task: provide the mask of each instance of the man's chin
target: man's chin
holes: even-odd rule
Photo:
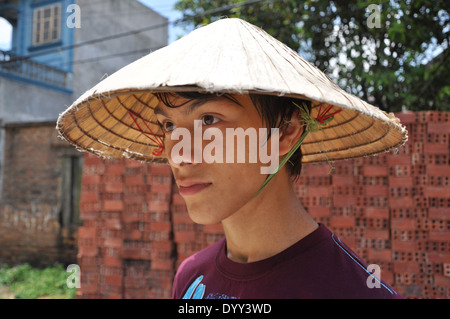
[[[188,213],[191,220],[195,223],[201,225],[212,225],[220,223],[222,219],[211,213],[214,213],[210,210],[195,209],[190,209],[188,206]]]

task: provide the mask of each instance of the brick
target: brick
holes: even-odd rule
[[[368,207],[366,208],[365,209],[365,215],[369,218],[388,218],[389,216],[389,210],[390,209],[386,208]]]
[[[180,194],[176,193],[174,195],[173,193],[172,199],[172,203],[175,204],[179,204],[186,205],[186,204],[183,198]]]
[[[170,271],[174,268],[173,267],[174,262],[170,260],[152,260],[151,265],[151,269],[154,270],[163,270]]]
[[[355,185],[355,177],[353,176],[349,176],[333,175],[332,178],[332,185],[335,186],[351,186]]]
[[[122,228],[122,224],[120,220],[116,219],[107,219],[105,222],[105,227],[106,229],[117,230],[121,230]]]
[[[450,277],[450,263],[444,263],[443,266],[443,272],[444,276],[449,277]]]
[[[334,228],[351,228],[355,226],[355,219],[352,217],[343,217],[338,216],[334,217],[331,217],[330,222],[330,226]]]
[[[424,145],[424,153],[427,154],[444,154],[444,155],[449,153],[449,150],[448,143],[442,144],[444,143],[427,143],[425,144]]]
[[[125,208],[124,207],[123,201],[117,200],[106,200],[104,201],[103,202],[103,209],[106,211],[121,211]]]
[[[151,175],[157,175],[168,176],[172,176],[172,171],[169,165],[163,164],[165,165],[158,164],[154,164],[152,165],[151,166],[151,170],[150,168]]]
[[[365,232],[365,236],[363,237],[370,239],[377,239],[386,240],[390,239],[390,235],[388,230],[380,230],[366,229]]]
[[[169,210],[169,203],[165,202],[155,201],[148,203],[148,208],[150,211],[157,212],[165,212]]]
[[[391,223],[391,228],[395,230],[415,230],[415,220],[408,218],[392,218]]]
[[[132,240],[142,240],[142,232],[139,230],[138,230],[135,229],[130,232],[127,233],[125,239]]]
[[[122,286],[123,284],[123,280],[124,280],[123,276],[115,275],[106,275],[105,274],[104,279],[106,285],[117,286]],[[122,296],[118,296],[118,298],[122,298]],[[115,298],[111,296],[110,294],[110,298]]]
[[[120,238],[105,238],[104,242],[104,246],[106,247],[117,248],[122,248],[123,244],[123,240]]]
[[[386,186],[379,185],[371,186],[373,185],[368,185],[364,187],[364,195],[369,196],[387,196],[388,194],[388,187]]]
[[[434,123],[428,123],[428,125],[427,132],[429,133],[448,134],[450,131],[450,122],[438,122]]]
[[[90,294],[94,294],[98,292],[99,290],[99,288],[97,284],[95,283],[90,284],[88,283],[82,283],[82,285],[81,290],[83,295]],[[76,292],[78,293],[80,290],[80,289]]]
[[[80,246],[78,250],[78,255],[81,257],[85,257],[89,256],[90,257],[99,255],[98,254],[98,248],[94,246]]]
[[[302,169],[302,175],[309,176],[321,176],[329,174],[330,168],[328,164],[311,164],[309,165],[305,165]]]
[[[450,254],[441,252],[429,251],[431,252],[427,252],[427,255],[429,262],[436,263],[450,263]]]
[[[92,239],[96,237],[96,229],[93,227],[86,227],[80,226],[78,229],[78,238],[92,238]]]
[[[387,157],[387,161],[388,165],[411,165],[411,156],[407,154],[405,155],[392,155]]]
[[[175,242],[182,243],[191,242],[195,241],[195,236],[196,238],[195,232],[191,231],[176,231],[174,235]]]
[[[395,116],[400,119],[401,124],[404,125],[417,122],[416,121],[416,116],[415,112],[404,112],[400,113],[396,113]]]
[[[122,183],[106,183],[105,186],[105,190],[106,192],[115,193],[123,193],[124,189],[124,184]]]
[[[389,206],[392,208],[397,208],[414,207],[415,205],[415,203],[412,197],[407,196],[405,197],[401,197],[395,198],[393,197],[389,198]]]
[[[107,256],[105,256],[103,260],[104,265],[108,267],[123,267],[123,259],[119,257]]]
[[[143,166],[143,164],[142,163],[135,160],[129,159],[125,159],[123,163],[126,166],[124,167],[136,168],[134,167],[139,168]]]
[[[394,272],[397,273],[419,273],[420,271],[420,264],[415,262],[395,262],[394,265]]]
[[[443,208],[431,207],[429,208],[428,209],[428,215],[430,219],[446,220],[450,220],[450,214],[448,208]]]
[[[168,184],[152,184],[150,187],[151,192],[154,193],[170,193],[172,188],[172,185]]]
[[[91,175],[83,174],[82,181],[83,184],[99,184],[101,179],[100,175]]]
[[[316,218],[330,216],[331,214],[331,207],[313,206],[312,207],[308,207],[307,211],[311,216]]]
[[[84,161],[84,165],[87,166],[94,166],[100,164],[101,164],[105,161],[99,157],[89,153],[85,153]]]
[[[90,192],[82,191],[81,194],[81,200],[86,203],[98,202],[99,201],[99,197],[98,193],[94,192]]]
[[[433,175],[450,177],[450,171],[448,168],[448,166],[442,165],[427,165],[426,168],[426,173],[429,175]]]
[[[412,252],[416,251],[416,243],[411,241],[403,241],[393,240],[392,243],[392,249],[395,251]]]
[[[141,175],[138,175],[134,176],[125,176],[124,181],[125,185],[128,186],[133,186],[137,185],[139,186],[143,186],[145,185],[143,176]]]
[[[429,186],[425,188],[425,196],[430,197],[442,197],[449,198],[450,196],[450,187],[435,187]]]
[[[125,166],[122,164],[114,164],[110,165],[107,165],[106,168],[106,172],[107,174],[118,175],[123,175],[125,171]]]
[[[333,198],[333,205],[336,206],[343,206],[345,207],[349,205],[355,205],[357,201],[357,197],[355,196],[348,196],[338,195],[334,195]]]
[[[137,211],[129,211],[127,210],[123,215],[123,221],[126,223],[138,222],[141,220],[140,213]]]
[[[153,231],[164,232],[164,231],[169,232],[171,229],[171,223],[167,222],[151,222],[149,225],[149,230]]]
[[[194,223],[190,217],[189,216],[187,212],[185,212],[181,213],[173,214],[173,223],[176,224],[192,224]]]
[[[368,260],[371,262],[384,261],[391,262],[392,260],[392,251],[387,249],[385,250],[380,250],[370,249],[368,252]]]
[[[388,175],[388,168],[385,166],[370,165],[366,165],[364,166],[363,167],[363,175],[366,176],[383,176]]]
[[[307,188],[307,192],[308,196],[330,196],[331,194],[331,188],[327,186],[323,186],[325,187],[309,187]]]
[[[434,241],[449,242],[450,238],[450,231],[430,231],[429,234],[429,238],[428,238],[430,241]]]
[[[434,277],[434,283],[436,286],[449,287],[450,287],[450,279],[449,277],[436,274]]]
[[[413,184],[413,177],[409,176],[399,176],[401,177],[393,176],[389,176],[389,180],[388,178],[390,188],[391,187],[399,187],[411,185]]]

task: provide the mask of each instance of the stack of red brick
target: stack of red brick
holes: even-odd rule
[[[169,298],[171,294],[171,287],[175,269],[173,240],[170,207],[172,187],[172,180],[170,168],[166,166],[146,165],[130,160],[114,160],[105,161],[93,156],[86,155],[83,176],[81,208],[81,217],[85,223],[79,229],[79,246],[78,259],[82,274],[81,296],[85,298]]]
[[[332,163],[304,165],[302,175],[295,187],[299,198],[312,216],[319,222],[324,223],[369,263],[379,264],[381,271],[381,277],[407,298],[450,298],[450,182],[449,143],[450,121],[449,113],[438,112],[399,113],[397,115],[409,131],[409,142],[399,150],[377,156]],[[82,273],[82,285],[78,295],[84,298],[168,298],[171,294],[171,284],[177,267],[182,260],[221,238],[223,233],[220,225],[206,226],[196,225],[189,219],[184,202],[177,191],[168,166],[142,164],[131,160],[105,161],[86,154],[83,181],[83,190],[81,206],[84,225],[79,230],[79,262]]]

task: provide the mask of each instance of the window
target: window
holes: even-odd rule
[[[61,32],[61,4],[57,4],[48,6],[35,9],[33,17],[33,45],[36,46],[56,42],[60,40]]]

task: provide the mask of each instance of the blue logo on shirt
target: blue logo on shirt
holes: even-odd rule
[[[202,299],[205,291],[205,285],[201,284],[202,278],[203,280],[203,276],[204,275],[200,276],[190,285],[182,299]]]
[[[190,285],[182,299],[202,299],[204,295],[205,291],[206,285],[201,283],[204,277],[205,276],[201,275]],[[204,299],[236,299],[236,297],[229,297],[228,295],[220,293],[209,293],[207,297]]]

